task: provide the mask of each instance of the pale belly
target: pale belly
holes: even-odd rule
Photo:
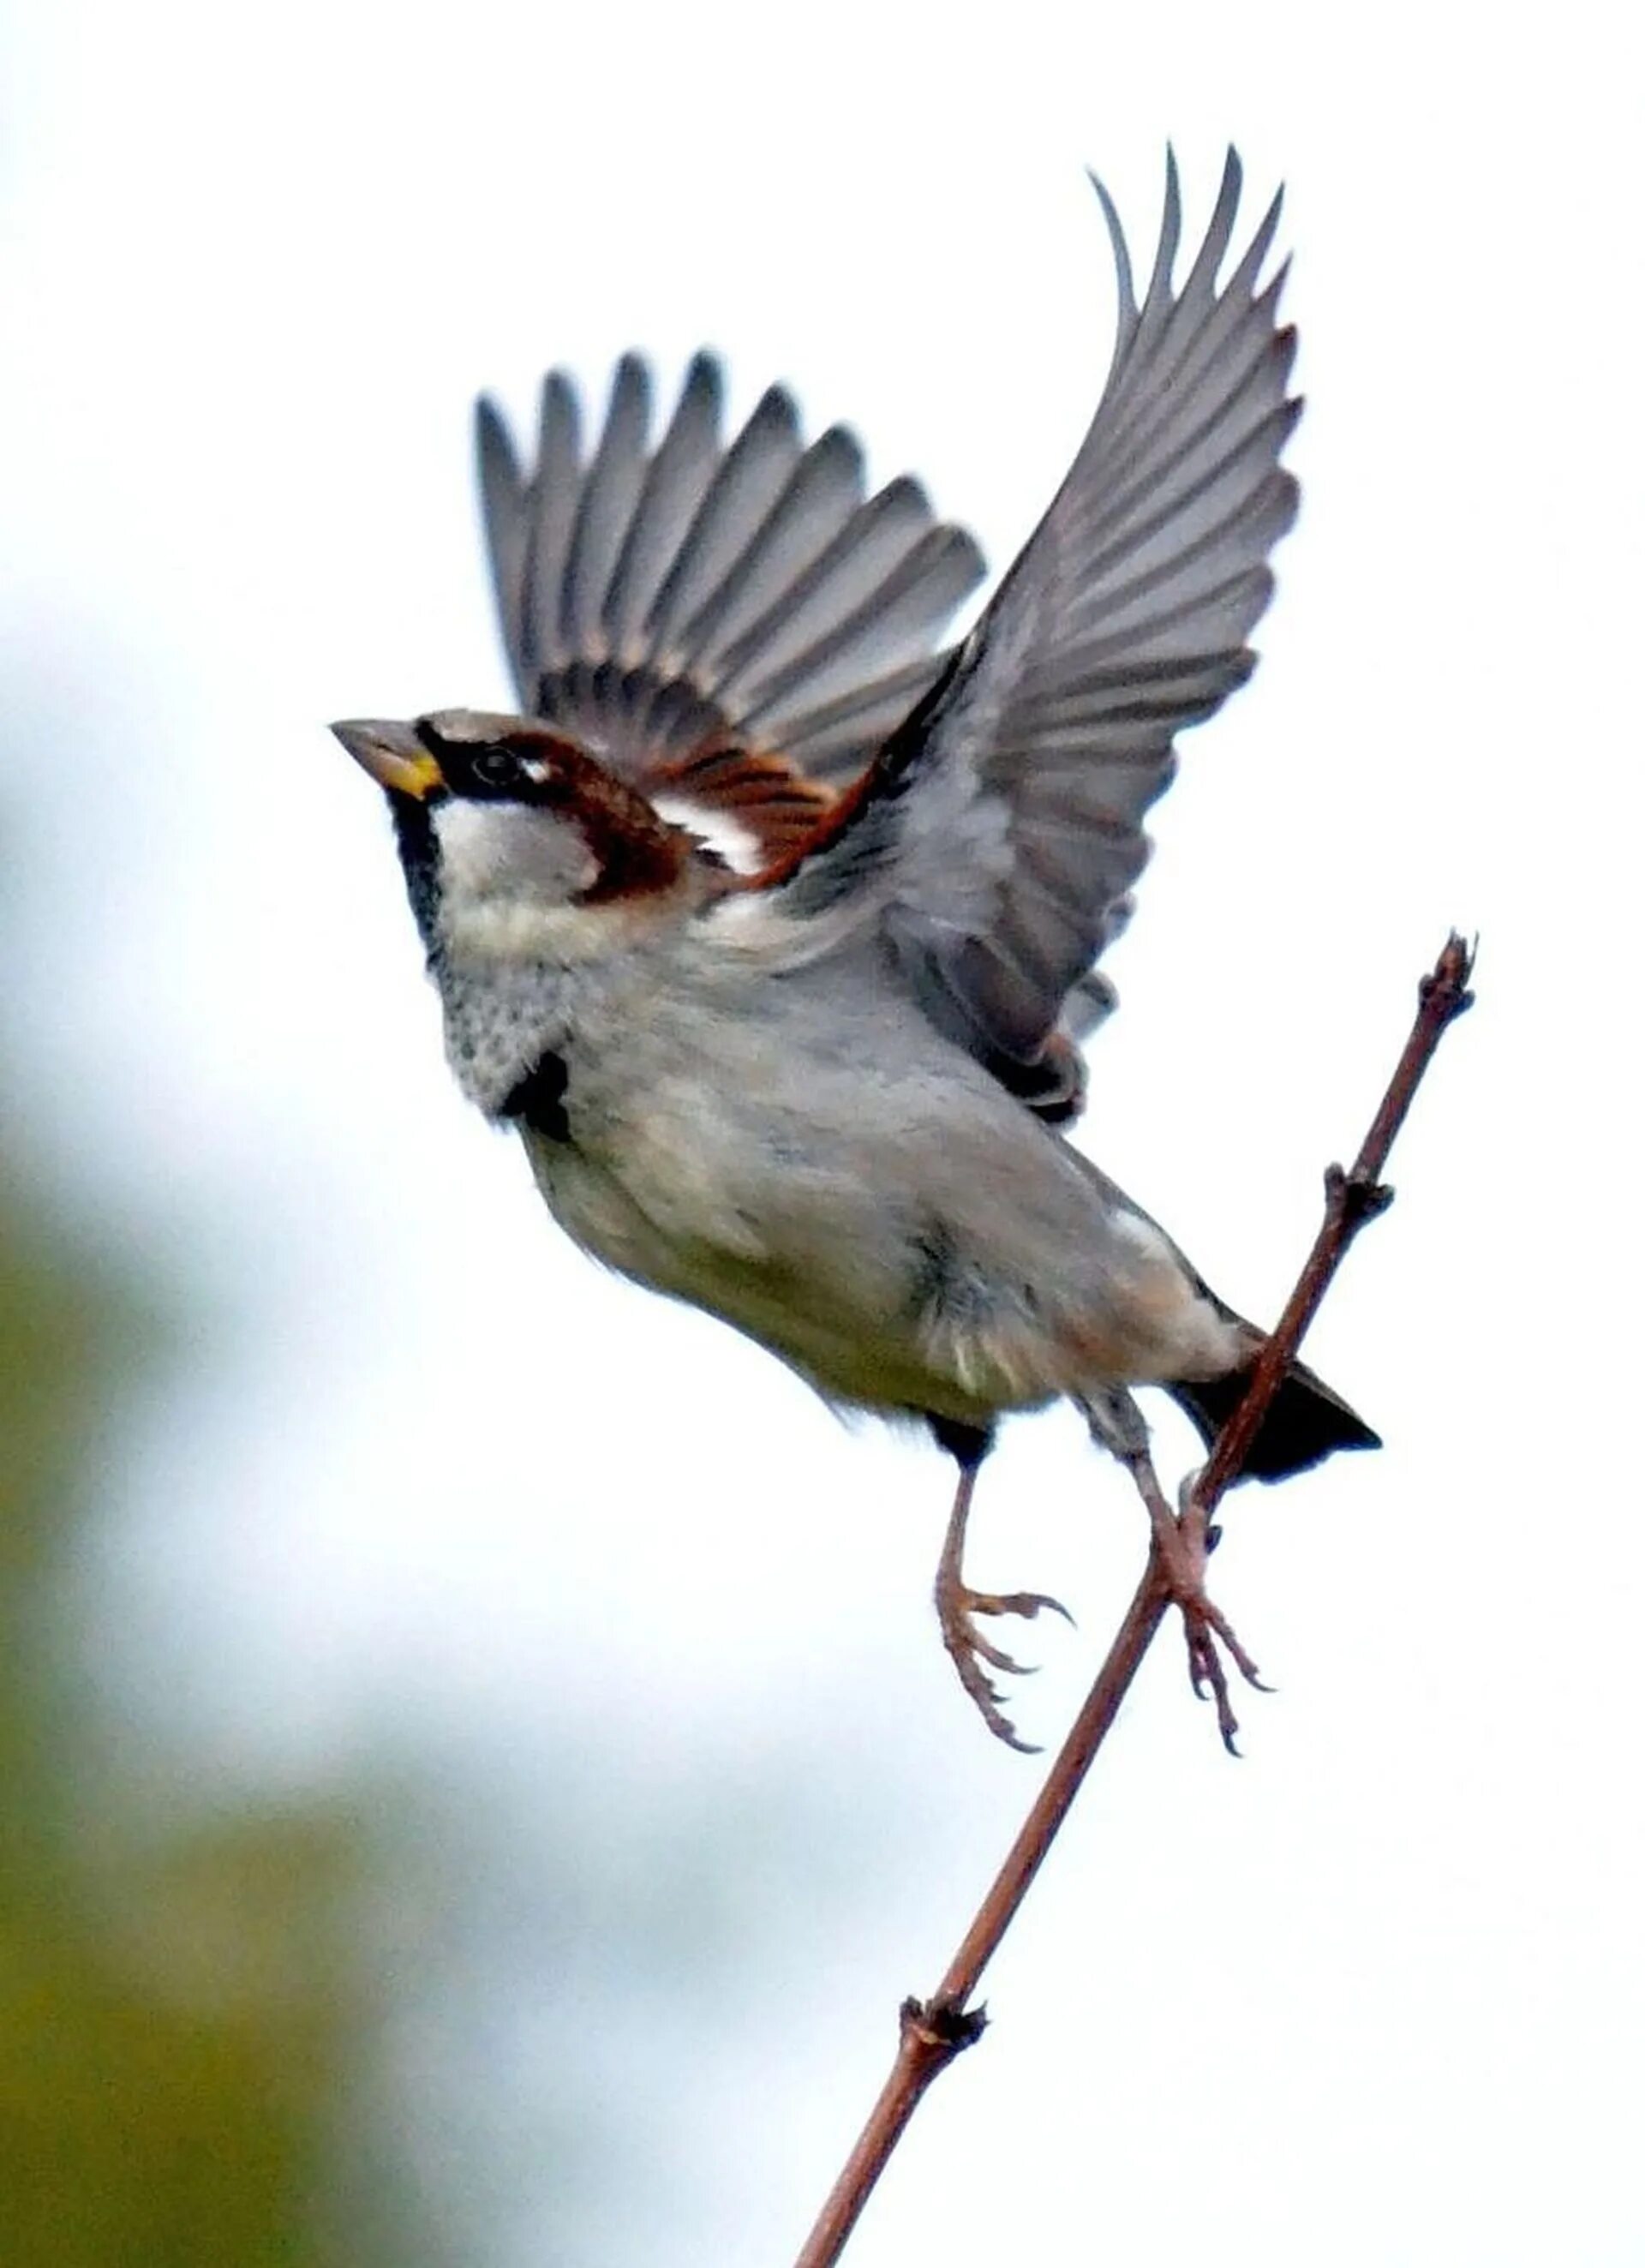
[[[608,1169],[565,1145],[548,1145],[528,1136],[525,1145],[540,1187],[561,1226],[591,1256],[648,1288],[684,1301],[720,1318],[802,1373],[831,1401],[879,1410],[929,1410],[980,1424],[1002,1407],[1033,1407],[1061,1389],[1022,1377],[1009,1378],[1001,1365],[980,1365],[969,1381],[928,1348],[909,1287],[883,1279],[883,1271],[866,1265],[775,1254],[746,1223],[722,1223],[719,1233],[702,1236],[657,1224]]]
[[[709,1311],[777,1355],[833,1401],[882,1411],[920,1410],[976,1424],[1086,1388],[1223,1373],[1237,1358],[1232,1326],[1201,1292],[1167,1241],[1140,1216],[1105,1209],[1067,1169],[1039,1128],[998,1173],[934,1153],[904,1189],[871,1188],[849,1149],[758,1157],[701,1094],[675,1123],[664,1106],[605,1156],[527,1134],[526,1147],[543,1196],[567,1233],[597,1259],[644,1285]]]

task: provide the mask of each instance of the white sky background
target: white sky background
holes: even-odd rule
[[[1247,1762],[1228,1766],[1164,1644],[988,1986],[995,2028],[927,2104],[853,2246],[855,2268],[943,2257],[1241,2264],[1627,2262],[1645,2250],[1638,2179],[1641,1526],[1630,1421],[1638,1407],[1638,596],[1636,56],[1599,7],[1546,13],[1534,33],[1482,9],[1158,8],[565,10],[291,5],[274,13],[62,0],[13,29],[4,83],[7,856],[22,883],[11,998],[24,1002],[36,1130],[100,1187],[111,1233],[164,1216],[180,1253],[209,1252],[219,1309],[187,1387],[158,1413],[87,1579],[101,1601],[118,1703],[191,1745],[199,1773],[315,1780],[390,1727],[461,1770],[470,1832],[518,1885],[505,1967],[405,2028],[406,2085],[481,2268],[540,2261],[532,2105],[578,2089],[576,2046],[533,2027],[532,1870],[551,1837],[537,1794],[569,1756],[598,1800],[600,1864],[648,1864],[645,1822],[789,1781],[817,1808],[818,1846],[792,1850],[744,1813],[745,1970],[648,2041],[640,2007],[592,2007],[656,2141],[593,2215],[591,2257],[760,2268],[792,2255],[884,2072],[899,1995],[935,1982],[1036,1780],[986,1736],[951,1680],[927,1604],[950,1476],[936,1454],[840,1425],[766,1357],[594,1273],[546,1226],[522,1163],[449,1090],[383,814],[322,720],[503,697],[471,498],[466,416],[481,385],[524,411],[549,359],[599,385],[620,349],[726,350],[740,409],[775,375],[865,434],[878,476],[914,468],[1002,567],[1061,476],[1102,379],[1113,310],[1105,239],[1080,166],[1102,169],[1147,260],[1169,135],[1201,223],[1230,136],[1248,160],[1251,221],[1282,175],[1307,412],[1293,454],[1306,490],[1253,688],[1187,745],[1095,1062],[1087,1144],[1250,1313],[1274,1311],[1316,1223],[1319,1167],[1355,1145],[1448,924],[1483,932],[1480,1007],[1449,1041],[1395,1161],[1399,1204],[1355,1254],[1310,1350],[1390,1446],[1230,1508],[1217,1591],[1281,1690],[1245,1710]],[[983,1485],[974,1574],[1065,1595],[1080,1632],[1033,1631],[1024,1727],[1058,1736],[1141,1564],[1141,1516],[1066,1416],[1017,1425]]]

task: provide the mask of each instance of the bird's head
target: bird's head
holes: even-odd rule
[[[452,709],[404,722],[352,720],[333,725],[335,736],[387,795],[412,904],[431,958],[457,966],[583,959],[608,954],[695,903],[707,872],[692,834],[662,818],[651,803],[578,743],[537,719]]]

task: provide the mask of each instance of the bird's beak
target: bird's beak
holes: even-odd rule
[[[355,719],[334,723],[330,728],[347,751],[379,785],[387,790],[422,801],[444,784],[441,768],[408,724],[377,719]]]

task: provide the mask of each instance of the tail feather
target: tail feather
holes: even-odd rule
[[[1306,1366],[1296,1362],[1281,1384],[1237,1477],[1274,1483],[1310,1468],[1337,1450],[1380,1447],[1380,1437]],[[1166,1389],[1193,1422],[1208,1448],[1245,1396],[1255,1368],[1255,1356],[1244,1368],[1211,1381],[1169,1381]]]

